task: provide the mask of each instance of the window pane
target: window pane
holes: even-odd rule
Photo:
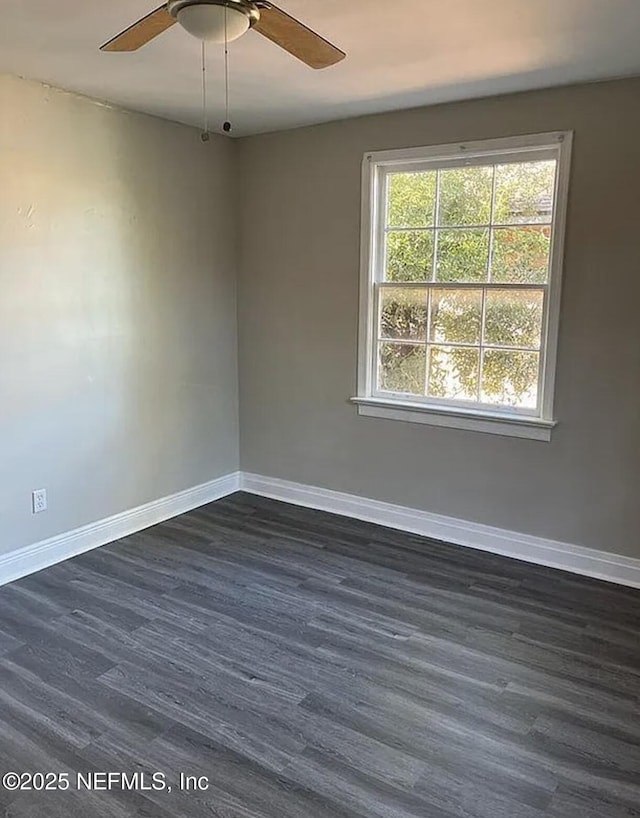
[[[551,227],[522,227],[520,228],[499,228],[495,230],[492,264],[492,281],[502,283],[544,283],[548,280],[551,238]]]
[[[420,173],[398,173],[390,174],[388,178],[388,200],[387,227],[425,227],[434,225],[437,172],[422,172]]]
[[[434,238],[432,231],[391,231],[387,236],[386,280],[399,282],[430,281],[432,277]]]
[[[540,349],[541,344],[544,296],[541,291],[528,291],[488,290],[486,296],[485,345],[524,347]]]
[[[477,401],[478,396],[480,352],[476,349],[457,347],[432,346],[430,350],[428,394],[430,397]]]
[[[556,161],[543,161],[496,166],[496,195],[494,223],[498,224],[531,223],[551,223],[553,210],[556,167]]]
[[[440,199],[438,224],[442,226],[487,225],[490,221],[493,183],[493,167],[467,167],[440,171]]]
[[[380,391],[399,392],[424,396],[426,370],[426,350],[425,346],[391,343],[381,343],[380,347],[379,362],[379,387]]]
[[[381,337],[392,339],[426,340],[427,309],[428,294],[426,288],[384,288],[381,292],[381,314],[380,329]]]
[[[516,352],[504,350],[489,349],[484,352],[484,358],[482,384],[482,402],[525,408],[535,408],[537,404],[539,365],[540,357],[538,353],[522,352]]]
[[[448,344],[462,343],[479,344],[480,340],[482,317],[482,290],[442,290],[432,289],[430,339],[434,342]]]
[[[438,242],[436,276],[436,280],[442,282],[483,282],[487,280],[487,273],[489,250],[489,230],[440,230],[438,234]]]

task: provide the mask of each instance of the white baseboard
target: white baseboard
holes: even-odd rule
[[[102,546],[242,490],[254,494],[362,520],[446,542],[601,579],[623,585],[640,588],[640,560],[515,532],[330,490],[248,473],[236,472],[198,486],[0,557],[0,586],[9,583],[75,556]]]
[[[236,472],[201,485],[155,501],[100,521],[0,557],[0,586],[11,582],[93,549],[100,547],[224,497],[238,491],[241,481],[240,474]]]
[[[640,587],[640,560],[475,523],[339,492],[253,474],[241,473],[241,490],[298,505],[343,515],[466,547],[493,553],[633,587]]]

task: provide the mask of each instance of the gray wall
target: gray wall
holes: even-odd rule
[[[234,185],[234,146],[222,137],[203,147],[195,130],[114,110],[16,78],[0,77],[0,554],[226,474],[238,467]],[[30,515],[31,490],[47,487],[51,509],[37,518]]]
[[[203,147],[195,131],[139,115],[120,112],[22,80],[0,76],[0,554],[226,474],[238,468],[235,254],[240,237],[241,445],[243,469],[639,557],[637,488],[640,475],[640,344],[638,340],[640,179],[640,80],[567,88],[370,117],[232,142],[220,138]],[[347,399],[355,393],[358,292],[361,157],[364,151],[551,130],[572,128],[576,133],[569,214],[557,395],[558,426],[551,444],[359,417]],[[31,516],[30,491],[46,486],[51,507],[45,515]],[[244,228],[238,238],[234,216],[239,202]]]
[[[638,487],[640,483],[640,193],[640,79],[467,102],[364,118],[242,140],[241,147],[243,223],[240,288],[241,462],[245,470],[321,486],[590,547],[640,557]],[[575,130],[557,386],[557,416],[560,422],[551,444],[360,417],[347,400],[355,394],[359,264],[360,166],[364,151],[443,143],[563,129]]]

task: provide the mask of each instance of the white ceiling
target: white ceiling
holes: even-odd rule
[[[539,87],[640,74],[640,0],[279,0],[279,5],[348,51],[347,61],[324,71],[313,71],[252,31],[231,46],[232,114],[235,135],[264,132],[362,114]],[[192,124],[201,122],[200,45],[177,26],[135,54],[100,54],[98,45],[156,6],[159,0],[1,0],[0,70],[43,81],[125,107]],[[221,47],[212,47],[210,58],[213,120],[221,124],[224,118]]]

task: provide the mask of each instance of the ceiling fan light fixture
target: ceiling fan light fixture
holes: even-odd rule
[[[250,28],[314,69],[322,69],[334,65],[344,59],[346,54],[323,37],[279,8],[270,0],[165,0],[164,4],[148,14],[101,46],[101,50],[107,52],[135,52],[179,22],[184,29],[198,39],[222,43],[238,39]]]
[[[177,11],[176,16],[179,23],[189,34],[201,40],[210,42],[221,43],[234,41],[247,32],[250,26],[250,18],[245,12],[224,4],[218,4],[205,2],[186,5]]]

